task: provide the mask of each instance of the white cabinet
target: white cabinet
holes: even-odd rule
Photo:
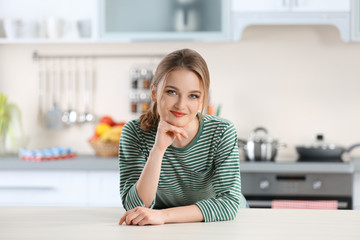
[[[352,3],[352,19],[351,23],[352,37],[352,41],[360,41],[360,0],[353,0]]]
[[[14,170],[10,171],[0,171],[0,205],[11,206],[122,206],[119,191],[119,171],[94,171],[76,170],[78,171],[52,170],[47,171],[41,170]]]
[[[240,39],[243,31],[248,25],[332,25],[336,26],[339,30],[341,38],[345,41],[351,41],[351,35],[350,21],[351,17],[351,1],[349,0],[294,0],[232,0],[231,7],[231,17],[233,25],[232,39],[236,41]]]
[[[86,200],[87,194],[87,173],[79,171],[10,171],[0,171],[0,205],[9,205],[52,206],[82,206]]]
[[[51,0],[47,1],[41,0],[0,0],[0,43],[71,43],[104,42],[154,41],[225,41],[230,39],[230,0],[189,0],[185,1],[175,0],[81,0]]]
[[[88,206],[122,206],[121,201],[119,189],[120,177],[119,172],[111,171],[89,171],[88,186]]]
[[[290,11],[297,12],[337,12],[350,11],[350,0],[302,0],[232,0],[232,8],[234,11],[255,12],[286,12]]]
[[[50,0],[46,1],[42,0],[0,0],[0,43],[64,43],[68,42],[73,43],[78,43],[91,42],[95,41],[98,34],[97,32],[98,0]]]

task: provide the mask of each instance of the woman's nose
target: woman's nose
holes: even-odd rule
[[[186,102],[184,101],[186,101],[185,97],[181,96],[179,96],[176,103],[176,107],[180,109],[181,109],[185,106]]]

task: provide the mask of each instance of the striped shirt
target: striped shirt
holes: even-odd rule
[[[163,158],[157,192],[154,200],[150,208],[159,209],[196,204],[200,209],[206,222],[231,220],[235,218],[239,208],[246,208],[246,201],[241,192],[239,156],[235,126],[227,120],[205,114],[200,124],[200,128],[196,136],[188,146],[181,148],[169,146],[166,151]],[[120,181],[120,192],[123,205],[127,211],[139,206],[145,206],[136,191],[136,184],[145,165],[147,159],[154,144],[157,130],[156,128],[149,131],[141,131],[139,119],[128,122],[123,128],[120,142],[119,155]]]

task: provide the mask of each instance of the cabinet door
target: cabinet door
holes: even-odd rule
[[[290,11],[291,7],[291,0],[232,0],[232,11],[247,12],[277,12]]]
[[[120,176],[118,171],[92,171],[89,173],[88,188],[88,206],[117,206],[121,207],[122,206],[119,189]]]
[[[350,12],[350,0],[232,0],[232,11],[255,12],[317,12]]]
[[[230,0],[193,0],[189,1],[167,0],[131,0],[100,0],[100,37],[102,40],[133,41],[164,40],[203,40],[207,41],[218,40],[227,40],[230,36]]]
[[[350,0],[292,0],[292,11],[297,12],[349,12],[350,10]]]
[[[87,200],[87,173],[78,171],[0,171],[0,205],[31,206],[86,206]]]

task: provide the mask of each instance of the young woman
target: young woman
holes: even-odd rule
[[[239,209],[246,207],[246,201],[241,192],[239,161],[236,130],[231,122],[220,118],[203,114],[207,105],[209,94],[209,74],[206,62],[195,50],[183,49],[168,54],[158,65],[151,87],[152,108],[138,119],[130,121],[123,128],[120,144],[119,155],[120,179],[120,190],[123,206],[127,211],[121,218],[118,224],[138,225],[159,224],[179,222],[222,221],[234,219]]]

